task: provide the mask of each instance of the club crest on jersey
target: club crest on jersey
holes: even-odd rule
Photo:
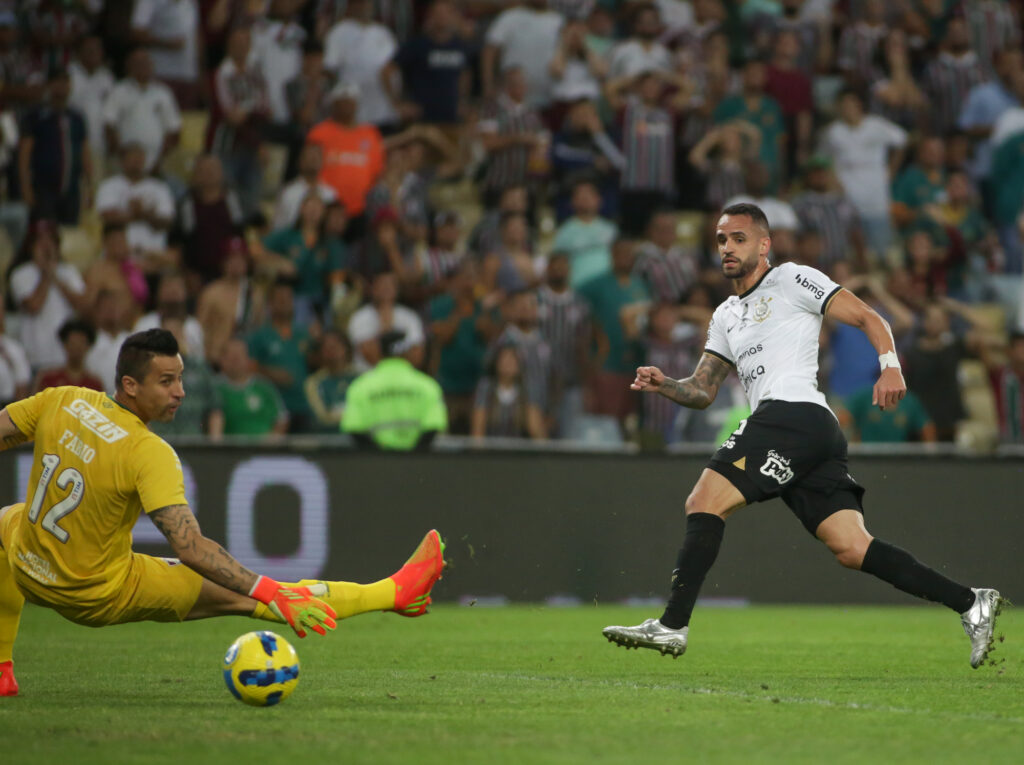
[[[769,450],[766,463],[759,468],[761,473],[772,478],[777,481],[780,485],[784,485],[794,477],[794,473],[790,467],[791,460],[783,457],[773,450]]]
[[[771,316],[771,309],[769,304],[772,300],[771,296],[766,298],[762,296],[757,303],[754,304],[752,312],[752,319],[757,322],[761,323]]]
[[[83,426],[94,433],[107,443],[113,443],[127,436],[128,431],[118,426],[98,410],[82,399],[75,399],[70,406],[63,407],[64,411],[70,414],[80,421]]]

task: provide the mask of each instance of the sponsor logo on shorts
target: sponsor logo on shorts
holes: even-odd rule
[[[719,448],[731,449],[735,447],[735,441],[733,437],[731,437],[725,441]]]
[[[783,457],[773,450],[769,450],[767,460],[760,468],[761,473],[772,478],[777,481],[780,485],[784,485],[794,477],[794,473],[790,467],[791,460]]]
[[[51,585],[56,583],[56,576],[52,570],[49,561],[29,551],[19,551],[17,556],[23,571],[29,576],[40,583]]]
[[[129,432],[116,425],[106,416],[82,399],[75,399],[70,406],[63,407],[64,411],[77,418],[83,426],[97,435],[104,441],[108,443],[113,443],[127,436]]]

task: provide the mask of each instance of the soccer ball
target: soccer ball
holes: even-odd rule
[[[234,697],[247,704],[255,706],[271,706],[279,703],[290,695],[298,683],[299,663],[295,649],[284,639],[271,631],[256,631],[241,635],[228,649],[222,664],[224,681]]]

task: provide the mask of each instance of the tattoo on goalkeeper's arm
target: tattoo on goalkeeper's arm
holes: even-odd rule
[[[230,590],[244,594],[249,593],[258,576],[240,563],[218,543],[203,536],[193,513],[187,505],[174,505],[155,510],[149,514],[152,521],[167,539],[171,547],[182,562],[206,578]]]
[[[21,444],[29,442],[31,438],[20,431],[16,425],[14,424],[6,410],[0,410],[0,451],[13,448]]]
[[[720,385],[730,370],[729,366],[717,358],[708,354],[704,354],[694,372],[690,377],[679,380],[667,378],[658,389],[660,394],[679,404],[690,408],[703,409],[710,405],[716,397]]]

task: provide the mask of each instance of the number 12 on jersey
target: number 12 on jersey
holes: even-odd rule
[[[59,525],[58,521],[76,509],[83,499],[84,491],[84,478],[77,469],[69,467],[62,470],[56,479],[56,486],[62,490],[70,489],[70,493],[64,498],[54,504],[44,515],[41,524],[43,528],[52,534],[62,543],[68,543],[69,533]],[[53,454],[44,454],[42,458],[43,467],[38,480],[28,512],[28,520],[32,523],[36,522],[42,509],[43,500],[60,463],[60,456]]]

